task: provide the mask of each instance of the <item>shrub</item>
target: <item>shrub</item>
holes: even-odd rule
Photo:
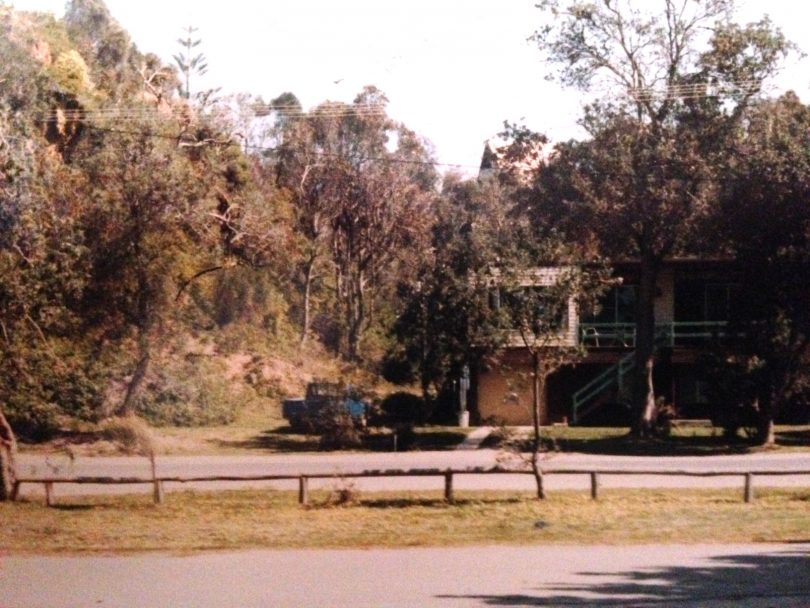
[[[388,425],[414,424],[423,422],[427,416],[427,408],[423,399],[410,393],[404,392],[396,392],[387,396],[382,402],[380,406],[382,417],[382,423]]]
[[[365,431],[361,422],[352,417],[339,406],[330,406],[322,408],[317,414],[307,417],[305,425],[312,432],[320,436],[319,443],[320,448],[326,450],[346,449],[359,447],[362,443],[362,438]]]
[[[330,492],[322,506],[328,507],[349,505],[356,504],[359,498],[359,491],[357,490],[354,482],[341,477],[333,486]]]
[[[243,391],[234,391],[225,378],[221,368],[209,362],[199,363],[187,362],[176,369],[166,369],[155,372],[147,384],[141,396],[136,400],[135,409],[137,413],[153,424],[159,426],[177,426],[188,427],[227,424],[233,421],[240,406]]]
[[[150,427],[140,418],[133,415],[111,418],[102,422],[100,426],[100,437],[116,444],[129,454],[148,455],[153,453],[155,447]]]
[[[58,407],[52,403],[32,399],[22,401],[12,400],[5,405],[5,412],[7,420],[19,439],[36,442],[50,439],[58,431],[60,411]]]

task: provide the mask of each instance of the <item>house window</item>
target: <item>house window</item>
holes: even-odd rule
[[[730,317],[732,303],[739,294],[739,286],[731,284],[708,284],[705,289],[705,321],[727,321]]]
[[[675,317],[678,322],[717,322],[729,320],[734,301],[740,297],[740,289],[739,285],[728,283],[709,283],[698,280],[677,281],[675,292]]]
[[[623,324],[632,324],[635,320],[635,313],[637,293],[637,285],[620,285],[612,288],[600,301],[600,307],[597,313],[590,315],[582,320],[588,323]]]

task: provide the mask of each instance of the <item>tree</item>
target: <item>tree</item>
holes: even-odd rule
[[[413,132],[391,120],[385,113],[386,97],[374,87],[367,87],[349,104],[326,102],[305,115],[306,125],[286,121],[282,112],[282,140],[277,155],[279,182],[292,192],[297,231],[303,239],[304,337],[309,323],[310,291],[321,253],[328,248],[330,268],[334,275],[335,311],[340,320],[340,351],[350,360],[360,360],[362,337],[371,324],[379,305],[378,297],[395,283],[389,274],[407,249],[423,235],[425,212],[436,177],[426,146]]]
[[[0,411],[0,502],[11,500],[14,496],[14,492],[16,477],[15,457],[16,453],[16,438],[2,411]]]
[[[10,217],[6,207],[11,192],[14,176],[19,171],[18,162],[13,156],[10,144],[6,137],[7,125],[5,116],[0,114],[0,205],[0,226],[7,230]],[[0,501],[5,501],[10,499],[13,493],[15,474],[14,458],[16,449],[16,439],[13,431],[6,419],[3,411],[0,407]],[[4,329],[4,336],[8,342],[8,331]],[[0,322],[4,322],[4,318],[0,317]],[[4,290],[0,286],[0,293]],[[5,329],[5,322],[1,326]]]
[[[807,400],[810,383],[806,367],[810,351],[810,309],[807,304],[810,297],[810,156],[808,144],[810,129],[810,110],[791,92],[778,99],[757,104],[748,111],[746,126],[736,143],[715,219],[719,234],[724,236],[737,261],[741,284],[747,287],[745,297],[736,303],[727,360],[745,370],[746,381],[739,383],[750,388],[744,397],[756,421],[756,440],[763,444],[774,443],[774,417],[794,399]]]
[[[502,337],[502,315],[492,307],[492,270],[509,258],[505,251],[513,233],[508,214],[513,204],[496,180],[461,180],[446,175],[443,191],[437,201],[430,229],[430,240],[420,253],[416,273],[399,281],[399,291],[403,305],[393,325],[396,344],[387,357],[387,374],[390,380],[402,383],[419,382],[424,402],[429,405],[442,393],[452,393],[451,383],[461,375],[461,369],[489,356],[499,348]]]
[[[103,0],[69,0],[66,6],[64,22],[72,42],[77,46],[76,50],[91,69],[90,79],[96,86],[102,96],[116,100],[128,99],[137,94],[143,85],[143,81],[139,74],[139,68],[143,58],[133,44],[129,36],[113,17]]]
[[[199,212],[206,195],[206,183],[200,181],[188,158],[178,151],[173,142],[152,133],[149,125],[141,125],[142,130],[120,131],[95,131],[96,138],[88,138],[78,162],[88,177],[86,196],[89,208],[84,218],[86,234],[97,235],[88,242],[92,264],[90,283],[84,293],[85,318],[93,325],[103,327],[110,337],[126,338],[133,331],[135,361],[124,398],[117,410],[123,414],[131,410],[149,370],[153,347],[164,317],[177,290],[175,282],[179,272],[178,264],[184,254],[196,248],[188,227],[192,216]]]
[[[195,39],[194,35],[198,28],[190,26],[184,29],[185,37],[176,40],[183,50],[172,56],[180,72],[182,83],[178,88],[181,98],[188,100],[192,99],[191,88],[192,77],[196,78],[204,76],[208,70],[207,60],[204,54],[195,50],[201,43],[202,39]],[[203,106],[207,104],[211,97],[220,89],[208,89],[196,92],[193,96],[194,100]]]
[[[656,344],[654,304],[658,275],[664,258],[690,249],[690,238],[714,201],[717,171],[727,142],[750,104],[791,46],[767,19],[743,27],[731,22],[734,0],[691,1],[661,0],[657,13],[646,13],[621,0],[603,0],[597,3],[561,0],[545,0],[538,6],[553,20],[533,35],[549,63],[560,68],[556,76],[563,84],[590,91],[605,87],[620,93],[587,105],[582,122],[592,139],[562,145],[550,169],[541,171],[539,193],[527,208],[536,217],[562,217],[570,233],[585,243],[595,242],[607,257],[634,256],[640,263],[636,334],[633,432],[637,437],[652,434],[655,414],[655,396],[652,377]]]
[[[535,478],[538,499],[544,499],[543,474],[539,464],[542,442],[540,423],[542,402],[545,397],[547,381],[550,375],[581,360],[587,352],[583,345],[566,343],[567,322],[572,309],[581,310],[592,309],[607,284],[603,271],[597,267],[590,269],[577,262],[571,251],[563,243],[547,237],[540,243],[536,243],[534,248],[543,250],[540,256],[517,265],[518,256],[513,257],[508,271],[498,278],[499,282],[507,281],[501,301],[507,315],[510,338],[516,333],[532,359],[532,422],[533,426],[531,460],[532,471]],[[543,267],[538,264],[551,265]]]

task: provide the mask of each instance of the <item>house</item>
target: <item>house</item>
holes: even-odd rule
[[[628,424],[634,363],[636,300],[640,269],[637,262],[625,260],[613,263],[615,284],[602,298],[595,315],[579,310],[571,303],[560,325],[559,346],[582,345],[587,354],[577,365],[564,368],[548,378],[542,402],[541,424]],[[708,417],[710,404],[699,367],[700,359],[725,332],[735,300],[741,295],[733,260],[726,259],[675,258],[665,262],[658,276],[655,306],[656,332],[656,356],[654,374],[655,396],[676,407],[680,415],[688,417]],[[479,364],[472,383],[471,404],[474,420],[513,425],[532,424],[532,360],[527,348],[518,340],[511,340],[495,363]],[[523,162],[506,164],[517,167],[516,179],[527,181],[538,166],[553,150],[553,146],[539,143]],[[479,180],[492,179],[504,165],[502,146],[493,148],[487,140],[479,172]],[[530,283],[540,287],[549,284],[562,269],[539,269]]]
[[[603,423],[624,424],[629,420],[625,404],[629,403],[635,347],[635,310],[639,268],[635,262],[626,261],[614,265],[615,285],[604,295],[596,314],[589,314],[569,304],[567,316],[562,319],[559,338],[562,345],[583,345],[587,354],[576,366],[564,368],[549,378],[542,401],[541,424],[566,423],[576,424]],[[670,259],[664,264],[658,279],[655,305],[656,327],[656,356],[654,378],[656,396],[677,407],[680,413],[688,417],[705,417],[708,413],[708,401],[699,368],[700,358],[725,331],[731,309],[740,293],[740,286],[734,282],[733,264],[729,260]],[[495,422],[513,425],[532,424],[531,356],[519,341],[511,341],[495,364],[481,365],[475,370],[472,399],[474,411],[481,422]],[[545,272],[546,281],[554,273]]]

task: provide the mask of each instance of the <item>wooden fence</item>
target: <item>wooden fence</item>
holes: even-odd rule
[[[55,484],[111,485],[152,484],[153,496],[155,504],[161,504],[165,499],[163,487],[165,483],[228,482],[298,481],[298,499],[300,504],[307,505],[309,501],[309,479],[342,479],[408,477],[435,477],[444,479],[444,499],[449,502],[454,501],[454,478],[463,475],[533,475],[530,469],[488,468],[446,469],[368,470],[356,472],[234,476],[224,475],[182,477],[172,476],[157,476],[153,471],[153,477],[62,477],[18,478],[15,483],[12,499],[18,499],[21,484],[44,484],[46,503],[49,507],[55,504],[53,489]],[[595,500],[599,498],[601,478],[609,476],[659,476],[670,477],[681,476],[705,478],[720,477],[740,477],[743,484],[743,500],[748,503],[754,500],[754,478],[796,476],[810,476],[810,470],[702,471],[648,469],[618,470],[548,469],[543,471],[543,477],[555,475],[581,475],[590,477],[590,497]]]

